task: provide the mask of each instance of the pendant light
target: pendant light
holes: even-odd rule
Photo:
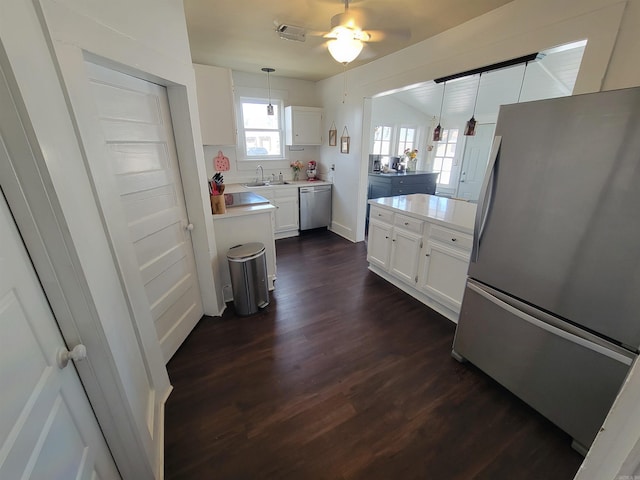
[[[434,142],[438,142],[441,140],[442,136],[442,128],[440,123],[441,119],[442,112],[445,94],[446,88],[446,82],[444,82],[443,85],[443,91],[442,95],[441,102],[440,112],[438,120],[438,124],[433,133],[433,140]]]
[[[474,105],[472,116],[466,124],[464,135],[471,136],[475,135],[476,122],[475,117],[475,112],[477,104],[479,89],[481,80],[482,72],[481,72],[479,77]]]
[[[272,104],[271,105],[270,86],[270,73],[274,72],[276,70],[274,69],[269,67],[265,67],[261,69],[261,70],[267,73],[268,77],[268,85],[269,99],[269,103],[267,107],[267,113],[270,117],[274,115],[274,108]]]

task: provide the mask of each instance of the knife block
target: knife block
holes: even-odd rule
[[[219,195],[211,195],[210,197],[212,214],[222,214],[226,213],[226,207],[223,193]]]

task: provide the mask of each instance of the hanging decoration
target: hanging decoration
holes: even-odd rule
[[[477,104],[479,89],[482,75],[482,71],[479,76],[477,87],[476,95],[474,105],[472,116],[469,121],[467,121],[464,133],[465,136],[471,136],[475,135],[476,124],[477,122],[475,118],[475,112]]]
[[[274,108],[272,104],[271,103],[270,82],[270,73],[274,72],[276,70],[274,69],[269,67],[265,67],[261,69],[261,70],[267,73],[268,79],[268,89],[269,103],[267,107],[267,113],[270,117],[274,115]]]
[[[337,144],[337,131],[335,123],[333,121],[329,131],[329,146],[336,146]]]
[[[340,149],[341,153],[348,154],[349,152],[350,139],[346,125],[343,130],[340,142]]]
[[[444,101],[446,88],[446,82],[447,81],[443,82],[443,91],[441,101],[440,114],[439,112],[438,124],[434,130],[433,135],[433,140],[434,142],[438,142],[441,140],[442,136],[441,118]]]

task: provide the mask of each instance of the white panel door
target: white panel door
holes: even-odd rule
[[[479,124],[476,129],[476,136],[466,136],[465,147],[459,183],[458,188],[457,197],[476,202],[478,199],[488,162],[495,129],[495,124]]]
[[[66,347],[18,232],[3,195],[0,193],[0,381],[2,392],[0,396],[0,479],[38,479],[57,480],[80,479],[116,479],[120,477],[72,362],[62,369],[56,363],[57,350]]]
[[[203,310],[196,270],[173,132],[166,89],[159,85],[88,63],[92,93],[95,100],[111,163],[110,171],[115,175],[140,273],[165,361],[169,360],[203,315]]]

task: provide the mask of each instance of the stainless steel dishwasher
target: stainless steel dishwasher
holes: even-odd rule
[[[331,199],[332,189],[332,185],[320,185],[316,186],[307,186],[299,188],[300,212],[300,230],[307,230],[316,228],[329,226],[331,221],[331,212],[332,204]]]

